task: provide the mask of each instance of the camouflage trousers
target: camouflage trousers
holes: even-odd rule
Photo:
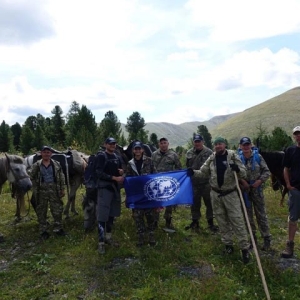
[[[261,188],[258,189],[251,189],[248,195],[250,197],[248,197],[250,205],[247,206],[247,213],[253,234],[256,234],[256,226],[254,220],[254,216],[253,211],[254,209],[255,216],[259,231],[260,231],[262,237],[265,238],[271,238],[267,215],[265,207],[265,202],[262,190]]]
[[[201,200],[203,199],[204,203],[206,207],[206,219],[208,220],[213,219],[213,212],[210,193],[211,188],[209,183],[206,184],[196,185],[193,184],[193,204],[191,207],[192,220],[199,220],[201,217]]]
[[[86,188],[86,193],[84,197],[83,198],[83,203],[82,201],[83,206],[84,218],[84,229],[92,229],[95,224],[97,219],[96,215],[97,199],[97,188]]]
[[[37,204],[36,208],[36,212],[38,220],[40,233],[42,233],[48,229],[47,220],[48,204],[52,215],[54,220],[53,226],[55,231],[62,229],[62,223],[63,203],[62,199],[58,195],[56,185],[55,183],[44,183],[40,186],[38,195],[35,190],[36,205]]]
[[[234,191],[224,196],[220,196],[216,191],[211,190],[211,195],[212,205],[215,216],[218,223],[222,242],[226,245],[233,245],[233,236],[235,233],[240,249],[249,249],[248,235],[245,222],[244,215],[242,209],[240,200],[237,191]]]
[[[155,229],[156,212],[155,209],[133,209],[132,212],[132,216],[135,221],[136,226],[137,230],[137,233],[153,232]],[[147,228],[145,224],[145,219],[146,219],[147,224]]]

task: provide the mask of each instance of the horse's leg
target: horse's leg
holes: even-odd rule
[[[78,212],[76,210],[75,203],[76,197],[76,193],[80,186],[82,182],[82,178],[83,177],[79,176],[74,180],[74,185],[72,185],[70,193],[71,212],[75,215],[78,215]]]
[[[286,188],[284,185],[282,192],[281,193],[282,197],[280,202],[280,206],[283,207],[284,205],[284,200],[285,196],[288,192],[287,186]]]

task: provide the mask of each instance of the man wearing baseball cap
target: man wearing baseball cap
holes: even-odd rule
[[[159,149],[152,153],[152,159],[154,166],[156,169],[158,173],[163,172],[165,172],[182,169],[181,163],[178,156],[174,150],[170,149],[169,148],[169,143],[167,138],[163,137],[159,139]],[[165,209],[164,217],[166,221],[166,227],[163,229],[168,232],[175,232],[174,225],[173,227],[172,220],[172,214],[173,206],[167,206]],[[157,217],[157,221],[158,223],[159,216],[158,214]]]
[[[200,170],[194,170],[195,177],[209,178],[209,180],[211,187],[211,199],[214,213],[219,226],[222,241],[225,245],[224,253],[229,255],[234,252],[233,241],[233,234],[237,236],[238,243],[242,253],[242,259],[245,264],[249,262],[250,258],[248,237],[247,230],[241,205],[237,189],[237,183],[235,179],[235,172],[239,180],[240,179],[246,180],[246,169],[236,151],[226,149],[226,140],[222,137],[217,137],[214,141],[214,151],[202,166]]]
[[[213,218],[213,212],[210,195],[210,190],[211,190],[208,178],[204,178],[192,177],[193,193],[193,204],[191,207],[192,223],[185,229],[199,230],[199,221],[201,217],[201,200],[202,198],[206,207],[206,217],[209,229],[213,232],[217,232],[218,227],[214,225]],[[199,170],[204,163],[214,151],[205,146],[203,138],[200,134],[196,134],[193,138],[193,148],[189,149],[186,154],[186,167],[191,168],[195,170]]]
[[[289,198],[288,203],[289,207],[288,228],[288,240],[286,243],[286,247],[280,255],[284,258],[292,258],[294,251],[294,240],[297,229],[297,223],[300,216],[300,126],[296,126],[292,131],[294,140],[297,144],[290,147],[289,146],[285,152],[283,161],[284,171],[284,177],[289,194]]]
[[[258,149],[252,147],[252,143],[250,137],[241,137],[239,145],[240,149],[238,150],[241,159],[246,168],[247,176],[247,180],[243,182],[244,194],[244,198],[246,206],[248,218],[249,220],[254,238],[255,241],[257,241],[256,230],[256,226],[254,220],[253,209],[255,214],[256,220],[261,237],[264,239],[264,243],[261,249],[265,251],[269,250],[271,242],[271,237],[265,205],[265,201],[263,191],[263,184],[267,181],[271,174],[269,169],[265,161],[262,156],[258,153]]]
[[[115,154],[116,146],[116,140],[112,137],[108,137],[105,141],[105,152],[101,151],[97,154],[96,161],[96,168],[95,170],[97,178],[97,210],[98,232],[99,243],[98,246],[98,250],[100,254],[105,254],[105,244],[113,244],[112,237],[112,225],[115,217],[121,216],[121,207],[120,184],[124,181],[122,165],[120,157]]]
[[[65,236],[66,232],[64,231],[62,223],[63,203],[62,199],[65,194],[65,177],[61,166],[59,162],[51,158],[53,151],[51,147],[47,146],[41,146],[41,157],[43,157],[31,166],[30,177],[33,183],[33,193],[36,203],[36,212],[38,219],[41,240],[47,240],[50,236],[48,229],[47,214],[48,210],[48,206],[50,206],[50,210],[54,220],[53,231],[59,236]]]

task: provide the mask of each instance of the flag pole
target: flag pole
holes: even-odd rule
[[[246,222],[250,236],[253,247],[254,252],[256,257],[256,259],[259,269],[263,285],[266,296],[268,300],[271,300],[267,284],[265,278],[261,263],[257,248],[254,237],[252,231],[248,216],[247,211],[245,204],[243,200],[243,196],[240,188],[236,171],[233,171],[234,174],[237,187],[237,188],[242,206],[244,213],[244,217],[245,215]]]

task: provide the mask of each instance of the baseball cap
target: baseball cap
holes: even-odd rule
[[[48,150],[52,152],[52,148],[48,146],[44,145],[43,147],[42,145],[41,151]]]
[[[300,126],[296,126],[293,130],[293,134],[298,131],[299,133],[300,131]]]
[[[226,144],[226,142],[224,138],[220,137],[216,137],[214,141],[214,145],[219,144],[217,143],[222,143]]]
[[[143,144],[139,141],[135,141],[137,142],[134,142],[133,147],[133,149],[138,148],[143,148]]]
[[[163,137],[159,139],[159,142],[164,141],[168,141],[168,139],[164,137]]]
[[[247,144],[251,144],[252,143],[250,138],[246,137],[244,137],[240,139],[240,144],[242,145]]]
[[[105,142],[106,144],[117,143],[115,139],[111,137],[110,137],[106,139]]]
[[[203,137],[201,135],[197,134],[196,134],[193,139],[193,141],[202,141],[203,139]]]

